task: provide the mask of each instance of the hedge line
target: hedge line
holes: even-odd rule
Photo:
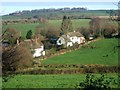
[[[14,74],[79,74],[83,73],[81,74],[90,73],[116,73],[120,72],[120,67],[116,66],[102,66],[100,67],[86,67],[82,68],[68,69],[46,69],[32,70],[28,71],[14,72]]]

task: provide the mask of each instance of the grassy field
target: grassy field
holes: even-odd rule
[[[35,31],[37,26],[39,26],[39,23],[29,23],[25,24],[12,24],[8,25],[4,26],[6,25],[3,26],[3,30],[7,28],[8,27],[16,28],[16,31],[17,29],[20,33],[21,31],[21,36],[25,38],[28,31],[31,30],[32,30],[34,34]],[[77,29],[79,27],[88,27],[89,25],[89,23],[90,19],[80,19],[76,20],[72,20],[73,25],[74,29]],[[48,22],[54,26],[59,28],[61,24],[62,20],[51,20]]]
[[[42,64],[83,64],[81,65],[90,64],[95,64],[110,65],[118,65],[118,52],[116,47],[115,49],[113,48],[117,46],[118,42],[118,40],[114,38],[110,39],[103,39],[89,44],[89,46],[93,46],[95,48],[89,48],[91,47],[86,48],[82,48],[82,47],[79,49],[75,51],[69,52],[62,55],[52,57],[48,59],[42,61]]]
[[[69,74],[63,75],[59,75],[60,74],[56,75],[16,75],[15,77],[11,78],[6,82],[3,82],[3,87],[6,88],[75,88],[75,86],[84,80],[86,76],[85,74],[77,74],[67,75]],[[117,81],[118,75],[119,74],[105,74],[107,78],[108,77],[112,77],[116,79]],[[110,87],[117,87],[117,85],[113,85]],[[98,77],[99,77],[99,74],[94,74]]]
[[[28,31],[31,30],[32,30],[33,34],[35,31],[35,27],[36,27],[40,24],[36,23],[29,23],[27,24],[15,24],[11,25],[3,26],[3,30],[9,27],[12,28],[14,28],[20,32],[21,32],[21,36],[25,38]]]

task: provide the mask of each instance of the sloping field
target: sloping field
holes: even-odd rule
[[[84,65],[89,64],[93,64],[108,65],[118,65],[118,40],[114,38],[110,39],[102,39],[95,42],[91,43],[86,46],[82,47],[79,49],[75,51],[70,52],[60,55],[52,57],[48,59],[42,61],[42,64],[80,64]]]

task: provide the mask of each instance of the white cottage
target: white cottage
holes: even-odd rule
[[[65,35],[62,35],[57,41],[57,45],[64,45],[66,47],[73,46],[75,43],[80,44],[85,42],[85,39],[83,35],[78,32],[77,32],[73,31],[75,32],[70,32]]]
[[[64,45],[66,47],[73,46],[73,44],[68,35],[62,35],[57,41],[57,45]]]
[[[38,40],[32,39],[30,40],[25,40],[25,43],[24,43],[31,51],[33,55],[33,58],[43,56],[45,55],[44,45],[40,42],[39,44],[37,41]]]
[[[42,45],[33,49],[34,53],[33,52],[33,57],[37,57],[44,56],[45,55],[44,46]]]

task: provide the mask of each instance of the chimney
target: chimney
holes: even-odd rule
[[[38,43],[38,39],[40,39],[36,36],[35,37],[35,41],[37,45]]]
[[[19,45],[19,39],[17,39],[17,45]]]

